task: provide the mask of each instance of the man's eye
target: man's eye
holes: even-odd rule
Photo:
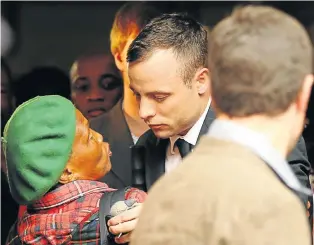
[[[118,81],[102,81],[101,85],[103,89],[104,88],[106,90],[113,90],[122,86],[122,83]]]
[[[74,88],[76,91],[80,91],[85,92],[89,89],[89,86],[85,84],[81,85],[75,85]]]
[[[159,102],[160,102],[164,101],[167,97],[168,96],[154,96],[154,99]]]
[[[141,95],[140,97],[140,94],[133,92],[133,93],[136,98],[136,99],[140,99]]]

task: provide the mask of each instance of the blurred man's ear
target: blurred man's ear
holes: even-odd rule
[[[312,74],[306,75],[303,81],[301,89],[297,97],[296,102],[297,109],[301,112],[306,114],[311,93],[312,89],[313,83],[314,78]]]
[[[127,70],[127,52],[131,44],[135,38],[138,33],[133,33],[135,34],[130,35],[125,45],[124,45],[123,49],[119,49],[121,50],[113,54],[115,61],[115,63],[118,69],[122,72],[126,72]]]
[[[123,64],[124,66],[123,58],[121,53],[118,52],[114,54],[114,57],[115,63],[117,67],[120,71],[123,71]]]

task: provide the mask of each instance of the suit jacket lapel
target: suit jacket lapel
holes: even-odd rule
[[[156,181],[158,179],[165,173],[165,163],[167,148],[169,143],[169,139],[158,139],[154,136],[155,139],[154,142],[150,142],[149,149],[148,147],[147,154],[145,163],[146,167],[145,166],[146,170],[145,176],[146,180],[146,185],[147,189],[151,189],[150,188]]]
[[[124,116],[122,108],[122,100],[110,111],[110,131],[108,137],[110,144],[111,151],[113,152],[111,159],[115,164],[112,167],[112,171],[126,186],[131,182],[131,171],[132,173],[131,164],[131,148],[134,144],[131,134]]]

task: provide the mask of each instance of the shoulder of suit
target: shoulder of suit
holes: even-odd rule
[[[110,120],[110,110],[109,112],[99,116],[90,120],[89,123],[91,128],[97,131],[98,130],[108,123]]]
[[[298,140],[297,145],[296,143],[296,148],[297,148],[304,153],[305,150],[306,152],[306,146],[305,141],[302,135],[301,135]]]
[[[307,152],[305,142],[303,137],[301,136],[295,146],[290,153],[287,158],[288,163],[292,162],[296,162],[306,164],[309,169],[310,165],[310,162],[309,164],[308,159]]]
[[[96,131],[103,130],[108,127],[109,124],[113,122],[112,121],[114,122],[117,117],[117,115],[122,114],[122,108],[121,101],[119,101],[111,110],[105,113],[104,114],[90,120],[90,127]]]

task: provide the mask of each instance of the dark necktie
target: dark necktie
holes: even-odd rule
[[[175,143],[175,144],[178,148],[181,156],[183,158],[189,153],[191,149],[191,145],[189,143],[182,139],[178,139]]]

